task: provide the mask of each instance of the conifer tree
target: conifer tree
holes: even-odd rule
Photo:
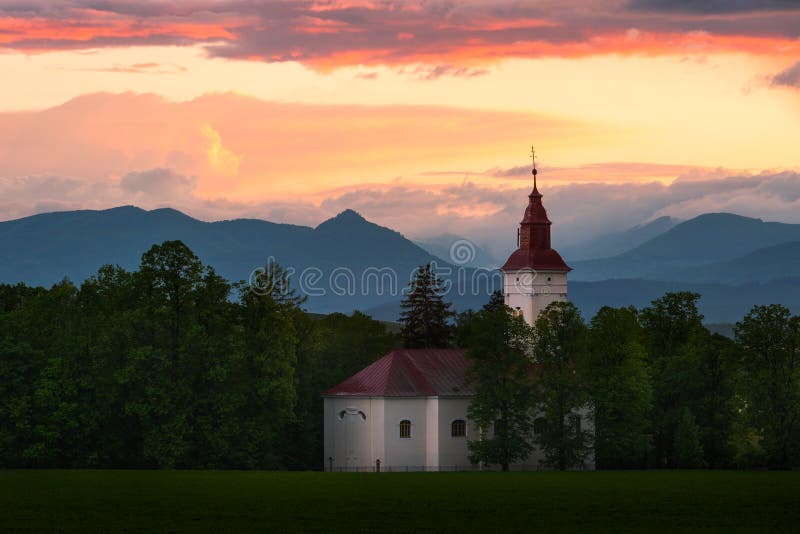
[[[500,290],[495,290],[491,295],[489,300],[483,307],[484,310],[491,311],[495,311],[500,310],[505,308],[505,300],[503,292]]]
[[[453,314],[450,308],[451,304],[444,300],[444,288],[442,282],[432,270],[431,263],[418,268],[411,281],[408,293],[401,305],[402,309],[401,318],[402,327],[401,334],[406,348],[444,348],[450,346],[451,326],[448,321]]]

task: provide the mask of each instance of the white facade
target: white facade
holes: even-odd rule
[[[470,470],[478,468],[469,462],[468,441],[477,438],[478,430],[466,417],[470,398],[420,397],[339,397],[329,396],[324,398],[324,451],[326,471],[375,471],[379,459],[381,471],[437,471]],[[512,470],[537,469],[545,455],[535,448],[527,460],[511,465]],[[465,421],[465,436],[453,436],[453,423],[459,420]],[[581,410],[581,423],[584,429],[593,430],[587,410]],[[401,437],[400,423],[405,420],[411,421],[410,437]],[[586,461],[585,468],[594,469],[594,459],[591,455]]]
[[[504,271],[504,289],[505,303],[514,310],[518,310],[529,324],[533,325],[540,312],[548,305],[553,302],[567,300],[567,273],[558,271],[537,271],[530,269]]]
[[[477,431],[467,420],[468,397],[354,397],[328,396],[324,398],[325,436],[324,452],[325,458],[325,470],[373,470],[380,459],[381,471],[412,470],[463,470],[472,468],[468,458],[467,441]],[[453,421],[465,421],[466,431],[464,436],[452,436]],[[404,438],[401,434],[401,421],[411,421],[410,435]]]
[[[468,364],[463,350],[407,349],[392,352],[331,390],[324,395],[325,470],[376,470],[379,461],[382,471],[411,470],[465,470],[476,468],[469,462],[468,441],[478,439],[478,430],[466,417],[472,393],[465,381]],[[505,303],[521,315],[533,327],[540,312],[551,303],[567,300],[567,273],[570,269],[550,246],[550,223],[541,202],[541,196],[534,186],[519,235],[519,247],[503,268]],[[545,457],[535,449],[524,462],[513,465],[511,469],[536,468]],[[588,409],[581,409],[579,425],[585,430],[593,431]],[[588,458],[585,467],[594,469],[594,458]],[[455,421],[465,423],[454,432]],[[533,267],[546,266],[553,270]]]

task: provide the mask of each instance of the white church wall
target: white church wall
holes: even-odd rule
[[[324,455],[325,469],[329,470],[332,464],[333,470],[361,468],[375,465],[375,460],[384,456],[384,398],[334,397],[325,397],[324,402]]]
[[[504,273],[504,287],[505,301],[511,308],[520,310],[528,323],[533,324],[539,312],[552,302],[567,300],[567,274],[563,272],[522,270],[523,271],[511,271]]]
[[[430,469],[439,465],[439,448],[440,434],[435,427],[439,417],[439,397],[428,397],[426,400],[426,459],[425,466]]]
[[[426,397],[404,398],[394,397],[385,399],[385,416],[384,421],[385,449],[382,465],[388,468],[395,467],[422,467],[427,466],[428,457],[427,450],[427,425],[428,403]],[[400,422],[405,419],[411,420],[411,438],[400,438]]]
[[[467,469],[471,468],[468,456],[467,440],[477,439],[477,428],[467,418],[467,411],[470,400],[469,398],[439,398],[438,406],[439,410],[438,426],[439,444],[439,452],[438,465],[445,469],[460,468]],[[452,422],[459,419],[467,420],[466,437],[452,437],[451,432]]]

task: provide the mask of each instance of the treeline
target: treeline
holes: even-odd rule
[[[735,340],[708,332],[697,309],[698,293],[667,293],[645,309],[604,307],[586,324],[574,304],[555,302],[542,311],[533,329],[499,301],[499,294],[481,312],[462,314],[456,324],[473,361],[472,378],[478,393],[470,408],[470,416],[485,428],[494,423],[494,436],[471,444],[473,459],[501,465],[524,459],[534,445],[545,452],[545,466],[563,469],[579,467],[593,454],[598,468],[790,468],[800,466],[800,319],[780,305],[757,306],[735,326]],[[595,428],[580,425],[587,418]]]
[[[492,437],[471,443],[473,459],[502,465],[524,457],[534,445],[544,449],[549,467],[577,467],[593,454],[598,468],[788,468],[800,466],[800,319],[781,306],[757,306],[735,326],[735,340],[711,333],[703,326],[696,293],[669,293],[642,310],[604,307],[587,323],[571,303],[553,303],[539,316],[534,329],[504,304],[502,294],[494,294],[483,310],[454,314],[445,300],[443,287],[428,267],[420,269],[404,302],[400,337],[364,314],[316,316],[306,313],[279,266],[269,265],[252,285],[226,282],[184,245],[176,241],[154,246],[143,255],[139,269],[132,272],[108,265],[78,287],[66,280],[49,289],[0,284],[0,467],[322,469],[323,419],[321,393],[401,344],[410,347],[466,347],[473,364],[469,377],[478,391],[468,414],[484,428],[493,427]],[[580,424],[588,416],[595,429]]]
[[[301,310],[301,300],[292,293],[281,270],[273,265],[260,276],[255,287],[229,283],[207,267],[181,242],[165,242],[146,251],[136,272],[108,265],[78,287],[66,280],[49,289],[0,285],[0,467],[316,469],[322,467],[323,422],[321,393],[393,348],[399,342],[382,324],[362,314],[315,317]]]
[[[800,318],[781,305],[755,306],[734,328],[735,340],[713,333],[704,327],[697,306],[700,295],[688,292],[668,293],[644,309],[604,307],[587,323],[573,303],[555,302],[542,311],[533,327],[506,305],[502,293],[495,292],[482,310],[454,314],[445,299],[442,282],[426,267],[419,271],[404,302],[402,338],[407,347],[442,347],[451,344],[467,348],[472,367],[468,377],[476,391],[468,416],[482,428],[493,430],[470,442],[471,460],[508,467],[511,462],[525,461],[534,446],[544,451],[546,467],[561,469],[582,467],[593,455],[597,468],[791,468],[800,466]]]

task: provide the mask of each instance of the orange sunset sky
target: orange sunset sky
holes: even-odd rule
[[[314,225],[348,207],[414,238],[450,232],[470,237],[500,253],[512,244],[530,186],[530,144],[536,144],[542,189],[553,220],[555,243],[575,243],[666,215],[685,218],[711,211],[727,211],[774,220],[800,222],[800,0],[399,1],[87,0],[0,0],[0,220],[48,211],[134,204],[148,209],[168,205],[205,220],[247,217]]]

